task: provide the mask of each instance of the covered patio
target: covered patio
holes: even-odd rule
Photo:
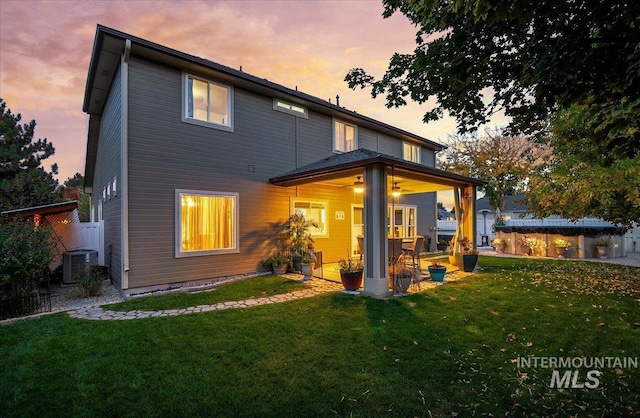
[[[398,192],[404,195],[416,195],[453,189],[456,202],[456,213],[460,216],[458,238],[469,237],[475,249],[475,213],[476,187],[483,185],[481,181],[405,160],[366,149],[358,149],[353,151],[334,155],[270,179],[270,183],[284,187],[289,187],[313,184],[340,188],[353,187],[362,182],[363,225],[364,281],[364,293],[374,297],[387,297],[390,293],[388,285],[389,254],[387,239],[395,233],[389,229],[387,217],[387,207],[395,204]]]

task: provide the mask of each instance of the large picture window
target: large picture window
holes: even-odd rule
[[[334,151],[343,152],[347,152],[355,150],[357,147],[357,127],[338,120],[334,120],[334,130],[333,134],[334,140]]]
[[[199,78],[189,75],[185,75],[184,121],[196,123],[231,130],[232,128],[232,87]]]
[[[229,253],[237,253],[239,248],[237,240],[238,234],[238,194],[234,193],[202,192],[200,191],[176,190],[176,257]]]
[[[327,218],[327,206],[326,202],[314,201],[293,201],[292,205],[293,213],[304,215],[306,221],[314,221],[318,224],[318,228],[312,227],[308,230],[313,237],[328,237]]]

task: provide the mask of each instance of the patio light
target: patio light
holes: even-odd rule
[[[399,186],[397,185],[397,181],[392,188],[391,191],[391,195],[394,197],[398,197],[401,195],[400,190],[401,190]]]
[[[354,192],[357,193],[363,193],[364,191],[364,185],[362,181],[360,180],[361,176],[357,176],[357,180],[358,181],[354,182]]]

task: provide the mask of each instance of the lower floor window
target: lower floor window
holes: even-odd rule
[[[204,192],[198,191],[176,190],[176,257],[195,255],[200,255],[238,252],[237,236],[238,232],[238,194],[232,193]]]
[[[417,207],[415,206],[394,204],[394,206],[388,206],[387,215],[388,237],[401,238],[413,238],[416,234],[416,217]]]

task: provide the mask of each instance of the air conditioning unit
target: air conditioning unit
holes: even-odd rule
[[[91,250],[78,250],[74,251],[66,252],[63,255],[63,278],[62,280],[63,284],[70,284],[75,283],[78,276],[84,274],[85,271],[89,271],[90,267],[98,264],[98,252]]]

